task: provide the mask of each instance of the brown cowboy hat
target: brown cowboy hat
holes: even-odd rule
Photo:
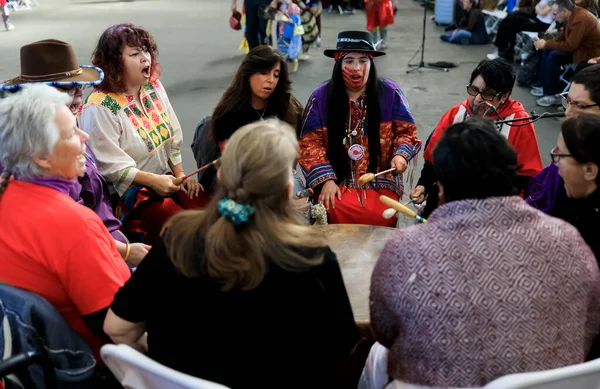
[[[20,66],[21,70],[19,76],[1,83],[0,90],[18,89],[25,83],[44,83],[53,86],[98,85],[104,80],[104,73],[100,68],[89,65],[79,65],[71,45],[65,42],[53,39],[49,39],[31,43],[20,48]]]

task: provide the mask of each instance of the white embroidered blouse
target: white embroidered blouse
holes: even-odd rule
[[[140,93],[141,109],[137,106],[133,97],[122,94],[106,93],[95,89],[86,100],[79,118],[80,128],[90,135],[89,143],[95,155],[100,173],[111,183],[120,197],[131,185],[136,174],[141,171],[157,174],[171,173],[170,163],[176,165],[182,162],[181,154],[182,134],[181,126],[170,103],[167,94],[159,80],[154,83],[143,86]]]

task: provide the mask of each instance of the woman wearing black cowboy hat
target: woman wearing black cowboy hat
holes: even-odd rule
[[[376,50],[370,33],[359,31],[345,31],[338,35],[336,50],[325,50],[324,55],[335,59],[335,64],[331,80],[319,86],[310,96],[303,115],[300,143],[299,163],[305,173],[307,185],[317,191],[319,200],[328,208],[330,223],[350,223],[389,226],[395,226],[395,219],[384,219],[382,213],[387,207],[378,200],[380,194],[397,199],[402,197],[404,191],[402,174],[421,148],[421,141],[417,139],[416,126],[404,94],[393,81],[377,77],[373,58],[386,54]],[[359,177],[367,173],[377,173],[394,167],[395,172],[379,176],[372,182],[362,186],[358,182]]]

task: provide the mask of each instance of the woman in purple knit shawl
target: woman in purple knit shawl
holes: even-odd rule
[[[428,223],[411,226],[394,235],[383,250],[372,275],[370,301],[371,324],[378,343],[389,350],[387,371],[393,381],[387,388],[392,389],[481,387],[502,376],[509,374],[552,369],[584,362],[600,326],[600,274],[594,255],[575,228],[566,222],[546,215],[527,205],[514,191],[517,174],[517,156],[508,143],[490,123],[475,119],[450,126],[434,150],[434,167],[440,190],[440,206],[429,216]]]

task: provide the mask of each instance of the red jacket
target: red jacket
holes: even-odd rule
[[[517,153],[518,158],[518,162],[520,166],[519,175],[523,176],[532,177],[542,170],[542,163],[537,142],[535,131],[533,124],[529,124],[524,126],[511,126],[503,123],[499,129],[500,133],[506,137]],[[433,164],[433,151],[435,146],[447,128],[456,123],[462,122],[473,114],[467,100],[453,107],[443,115],[433,133],[424,154],[425,159]],[[529,115],[520,102],[515,101],[509,98],[507,102],[498,110],[498,115],[506,120],[528,117]],[[490,112],[487,116],[496,119],[496,115]],[[518,122],[514,124],[522,124]]]

